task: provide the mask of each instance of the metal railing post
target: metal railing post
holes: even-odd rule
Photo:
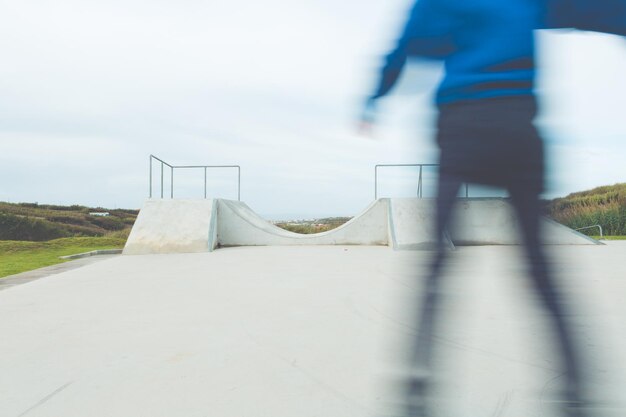
[[[423,170],[423,166],[421,164],[419,167],[418,187],[418,192],[417,194],[418,198],[422,198],[423,194],[422,175]]]
[[[375,177],[374,186],[375,196],[374,200],[377,200],[377,175],[378,165],[376,165],[375,168]]]
[[[150,155],[149,160],[149,198],[152,198],[152,155]]]
[[[378,167],[419,167],[419,172],[417,190],[417,197],[422,199],[423,195],[423,167],[432,167],[439,166],[439,164],[379,164],[375,165],[374,188],[374,193],[375,201],[378,197]]]
[[[178,166],[172,165],[157,157],[151,154],[150,153],[149,162],[149,195],[151,199],[153,195],[153,166],[152,159],[159,161],[161,165],[161,199],[164,199],[165,185],[164,175],[165,167],[166,166],[170,168],[170,198],[174,199],[174,173],[175,169],[203,169],[204,173],[204,199],[208,198],[208,179],[207,172],[208,168],[218,168],[222,169],[227,168],[237,168],[237,197],[240,202],[241,200],[241,167],[238,165],[198,165]]]

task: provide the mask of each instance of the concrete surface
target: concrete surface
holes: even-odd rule
[[[389,416],[395,399],[392,386],[402,368],[402,342],[415,335],[412,304],[420,291],[420,272],[430,252],[422,251],[397,251],[371,246],[232,247],[209,253],[119,256],[0,291],[0,416],[7,417],[162,417],[336,417]],[[540,313],[537,309],[515,246],[458,247],[449,268],[444,312],[448,320],[437,336],[440,387],[434,399],[439,416],[558,417],[551,395],[557,389],[560,375]],[[563,289],[577,308],[574,318],[590,364],[587,380],[599,405],[594,417],[624,416],[626,288],[625,242],[612,242],[605,246],[550,246]]]
[[[210,251],[218,247],[289,245],[386,245],[398,250],[407,249],[427,249],[433,247],[432,221],[434,217],[434,199],[405,198],[405,199],[377,199],[361,213],[342,226],[327,232],[305,235],[293,233],[274,226],[260,217],[243,202],[218,199],[208,200],[147,200],[134,226],[124,250],[124,254],[185,253]],[[515,219],[506,200],[499,198],[484,199],[460,199],[456,208],[457,226],[452,232],[450,246],[459,245],[505,245],[518,244]],[[545,219],[542,224],[546,242],[550,244],[599,244],[598,242],[555,222]]]

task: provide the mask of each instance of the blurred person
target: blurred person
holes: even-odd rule
[[[437,245],[427,274],[417,327],[418,333],[412,349],[410,377],[406,384],[405,417],[428,417],[428,391],[432,383],[432,340],[435,330],[442,267],[447,256],[447,231],[456,197],[462,184],[467,182],[506,188],[516,213],[532,282],[542,304],[549,314],[551,328],[556,340],[564,374],[563,409],[569,417],[587,416],[578,349],[573,340],[566,309],[560,295],[556,290],[541,243],[540,232],[541,204],[539,198],[544,186],[544,145],[533,123],[538,110],[534,91],[536,74],[534,29],[547,28],[573,28],[626,35],[626,0],[418,0],[412,8],[408,20],[394,49],[387,55],[376,91],[367,101],[360,128],[367,133],[374,122],[377,100],[386,95],[397,81],[408,58],[417,57],[444,61],[445,74],[436,93],[438,116],[436,141],[440,150],[435,223]]]

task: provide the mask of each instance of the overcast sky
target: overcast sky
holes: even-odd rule
[[[413,64],[395,94],[384,101],[374,140],[361,137],[354,132],[362,98],[371,91],[382,54],[391,46],[411,2],[406,0],[364,1],[298,0],[198,0],[50,1],[0,0],[0,201],[139,208],[148,194],[148,158],[151,153],[176,165],[241,165],[242,200],[268,218],[355,215],[373,199],[375,163],[433,163],[437,155],[432,140],[434,112],[429,95],[441,71],[434,65]],[[626,130],[624,119],[626,104],[626,44],[623,40],[596,34],[568,33],[540,33],[542,115],[539,121],[551,154],[548,198],[597,186],[626,181]],[[415,170],[381,170],[379,192],[383,196],[409,196],[415,193]],[[209,196],[236,198],[236,171],[212,170],[209,174]],[[203,171],[175,172],[176,197],[203,197]],[[155,164],[155,195],[160,194],[160,166]]]

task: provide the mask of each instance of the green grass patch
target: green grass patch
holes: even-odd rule
[[[63,256],[96,250],[105,249],[112,249],[123,248],[126,240],[125,237],[113,236],[115,237],[106,236],[102,237],[78,237],[62,238],[43,242],[21,241],[0,241],[0,278],[19,273],[36,269],[43,267],[65,262],[68,260],[58,259]]]
[[[626,236],[605,236],[601,238],[598,234],[598,236],[590,236],[593,238],[597,240],[603,239],[604,240],[626,240]]]

